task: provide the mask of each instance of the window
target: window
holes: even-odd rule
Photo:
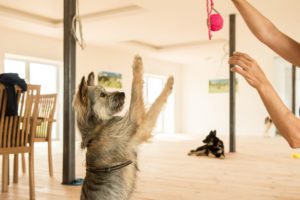
[[[144,98],[145,104],[147,108],[147,110],[160,94],[163,89],[167,79],[166,77],[153,75],[145,75],[144,78]],[[159,116],[157,120],[156,126],[154,130],[154,133],[174,133],[174,96],[175,95],[171,94],[168,99],[167,103],[164,107]]]
[[[291,109],[292,107],[292,64],[289,63],[280,57],[275,57],[274,61],[275,73],[275,87],[279,95],[287,107]]]
[[[26,63],[24,61],[20,61],[11,59],[5,59],[4,66],[4,72],[7,73],[18,73],[20,78],[25,79],[26,79]]]
[[[46,94],[55,93],[59,94],[59,63],[57,62],[47,61],[40,59],[29,58],[21,56],[9,55],[5,55],[4,68],[4,73],[18,73],[20,78],[25,79],[27,83],[41,85],[41,94]],[[53,125],[52,135],[52,139],[58,140],[59,138],[58,134],[60,129],[59,122],[62,116],[58,116],[58,112],[56,112],[55,117],[56,121]],[[58,94],[57,105],[57,110],[61,106],[59,106],[60,98]]]

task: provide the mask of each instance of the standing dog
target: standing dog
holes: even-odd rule
[[[138,146],[149,139],[158,117],[161,110],[172,90],[174,79],[170,76],[161,94],[146,112],[143,99],[143,72],[142,59],[138,56],[136,56],[133,63],[133,77],[131,93],[131,100],[129,110],[123,117],[114,115],[118,113],[123,109],[125,98],[124,92],[109,92],[100,86],[95,86],[94,81],[94,74],[90,73],[87,82],[83,76],[75,97],[73,105],[77,116],[77,125],[80,131],[82,138],[81,148],[87,148],[86,157],[86,174],[82,188],[81,195],[81,200],[125,200],[129,199],[134,189],[138,167],[137,162],[137,158]]]
[[[216,136],[216,130],[212,131],[211,131],[209,135],[203,140],[203,143],[205,143],[205,145],[199,147],[195,150],[191,150],[188,154],[188,155],[205,156],[210,156],[218,158],[225,158],[224,149],[224,145],[222,141]]]

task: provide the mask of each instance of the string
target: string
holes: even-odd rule
[[[72,20],[72,34],[74,38],[81,48],[82,50],[85,49],[86,45],[86,43],[84,39],[83,34],[82,23],[79,11],[79,0],[76,0],[76,9],[77,7],[76,13]],[[79,30],[79,36],[80,38],[77,37],[76,26],[78,26]]]
[[[212,37],[211,30],[211,25],[210,16],[212,12],[214,5],[214,4],[213,0],[207,0],[207,17],[208,33],[209,39],[210,41]]]

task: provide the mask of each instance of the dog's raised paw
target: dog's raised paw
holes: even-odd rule
[[[174,77],[172,76],[170,76],[167,81],[167,86],[172,90],[174,82]]]
[[[133,65],[133,69],[134,73],[142,74],[143,70],[143,65],[142,58],[138,55],[136,55],[134,59]]]
[[[134,59],[136,60],[134,61],[142,60],[141,56],[137,54],[138,55],[135,55]]]

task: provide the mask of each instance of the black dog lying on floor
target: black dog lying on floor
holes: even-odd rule
[[[212,131],[210,131],[210,133],[203,141],[204,144],[205,142],[205,145],[199,147],[195,150],[191,150],[188,154],[189,156],[193,155],[198,156],[208,156],[218,158],[225,158],[224,149],[224,145],[222,141],[216,136],[216,130]]]

